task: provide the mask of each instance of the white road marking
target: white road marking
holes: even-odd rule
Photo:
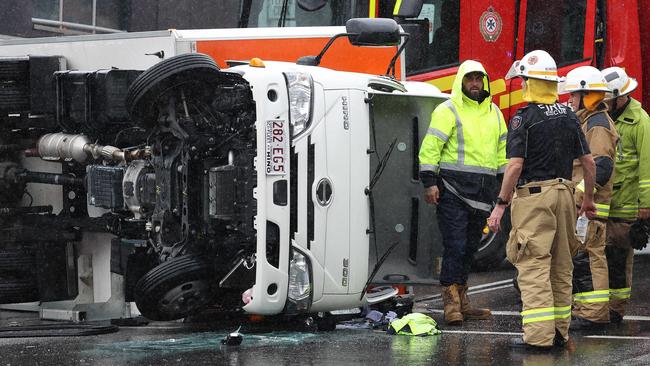
[[[504,280],[492,282],[474,286],[468,287],[468,294],[478,293],[504,288],[513,286],[512,283],[512,279],[507,279],[509,280]],[[442,294],[435,294],[433,295],[429,296],[419,299],[414,300],[418,302],[436,299],[437,298],[441,298]],[[508,286],[495,287],[493,286],[506,285]],[[488,290],[481,290],[480,289],[491,288]],[[475,291],[479,290],[481,291]]]
[[[596,335],[591,335],[587,336],[584,336],[584,338],[588,338],[609,339],[621,339],[640,340],[650,340],[650,337],[630,336],[616,336]]]
[[[501,332],[479,331],[472,331],[452,330],[440,330],[443,334],[447,333],[462,334],[470,334],[489,335],[493,335],[514,336],[523,336],[524,333],[510,332]]]
[[[492,315],[496,315],[513,316],[520,316],[520,313],[515,311],[491,311]],[[440,314],[444,313],[444,309],[427,309],[427,312],[434,313],[440,313]]]
[[[490,286],[494,286],[498,284],[507,283],[506,285],[493,287],[484,286],[484,285],[473,287],[468,288],[467,294],[470,295],[487,292],[493,291],[506,288],[513,287],[511,279],[506,281],[501,281],[489,284]],[[443,298],[441,294],[436,294],[434,295],[415,300],[415,302],[432,301],[439,301]],[[481,289],[475,290],[478,288],[483,288]]]
[[[475,286],[472,286],[467,289],[470,291],[476,289],[480,289],[482,288],[500,285],[504,284],[508,284],[508,283],[512,285],[512,279],[507,279],[509,280],[504,280],[488,283]]]
[[[623,320],[634,321],[650,321],[650,316],[640,316],[626,315]],[[507,316],[520,316],[520,312],[514,311],[495,311],[491,311],[492,315]],[[427,309],[427,312],[443,314],[445,310],[441,309]]]
[[[513,287],[512,283],[510,283],[510,284],[502,286],[492,287],[486,289],[471,291],[471,290],[466,293],[469,295],[475,294],[492,291],[500,289],[508,288],[509,287]]]
[[[650,321],[650,317],[648,316],[631,316],[627,315],[622,319],[626,320],[630,320],[645,321]]]

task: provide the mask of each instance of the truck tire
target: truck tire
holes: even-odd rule
[[[179,319],[198,312],[212,300],[212,292],[210,280],[214,278],[212,267],[208,261],[201,257],[186,255],[162,263],[145,274],[138,282],[134,291],[136,305],[143,316],[149,319],[165,321]]]
[[[35,253],[26,248],[6,248],[0,250],[0,276],[5,273],[31,273],[36,267],[36,260]]]
[[[29,277],[25,278],[0,277],[0,304],[4,304],[19,303],[37,301],[39,300],[39,295],[35,277],[34,279]]]
[[[204,54],[181,54],[162,61],[148,69],[137,77],[129,88],[126,99],[126,106],[129,113],[132,118],[146,125],[152,125],[156,122],[158,113],[157,102],[162,95],[169,90],[186,85],[185,89],[188,93],[201,92],[203,88],[197,86],[218,80],[220,74],[218,66],[213,59]]]
[[[500,268],[508,262],[505,260],[506,254],[506,244],[508,240],[511,227],[510,214],[510,209],[507,207],[501,222],[501,230],[496,234],[490,231],[483,235],[481,242],[477,251],[474,255],[474,263],[473,261],[472,269],[476,271],[487,271]]]

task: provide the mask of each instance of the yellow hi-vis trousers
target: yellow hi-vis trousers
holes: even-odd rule
[[[609,323],[609,285],[607,259],[605,253],[606,221],[590,220],[584,244],[580,248],[573,260],[574,269],[573,274],[573,315],[593,322],[602,323]]]
[[[512,204],[511,214],[512,228],[506,250],[508,259],[519,270],[517,279],[523,304],[522,319],[525,342],[531,345],[542,346],[552,346],[556,331],[567,341],[571,313],[573,256],[580,244],[575,236],[576,207],[573,192],[573,183],[565,179],[556,179],[539,182],[533,182],[518,188]]]

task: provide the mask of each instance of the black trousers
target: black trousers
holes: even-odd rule
[[[440,284],[444,286],[455,284],[466,285],[474,254],[479,247],[482,235],[482,231],[486,224],[488,213],[470,207],[443,187],[440,194],[440,201],[437,207],[437,219],[443,242],[443,254],[440,278]]]

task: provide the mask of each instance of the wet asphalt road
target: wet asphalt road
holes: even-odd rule
[[[176,364],[199,365],[369,365],[417,365],[428,364],[451,365],[612,365],[650,365],[650,304],[648,297],[649,286],[645,280],[650,273],[650,255],[637,255],[635,259],[635,283],[629,315],[622,324],[597,331],[571,331],[572,338],[567,348],[544,354],[524,352],[508,347],[510,340],[521,335],[515,289],[505,280],[512,279],[512,269],[472,275],[470,297],[475,305],[490,307],[495,314],[492,320],[466,323],[458,328],[445,326],[441,315],[442,304],[437,295],[440,290],[436,287],[419,287],[415,289],[417,301],[415,310],[430,314],[440,325],[443,335],[423,337],[391,336],[382,331],[366,329],[346,329],[345,325],[332,332],[310,332],[300,325],[266,321],[255,323],[243,322],[244,342],[238,347],[221,346],[220,340],[242,321],[181,323],[177,322],[153,322],[143,327],[121,327],[117,333],[80,337],[66,337],[10,338],[0,339],[1,365],[157,365]],[[0,325],[12,324],[16,325],[37,323],[34,314],[0,312]]]

